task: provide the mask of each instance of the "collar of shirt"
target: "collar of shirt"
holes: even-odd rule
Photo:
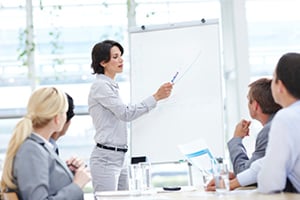
[[[56,144],[56,140],[55,140],[51,137],[50,136],[49,142],[52,144],[54,151],[58,151],[58,145]]]
[[[37,133],[33,133],[35,132],[31,133],[42,139],[45,143],[45,144],[49,146],[53,149],[54,147],[50,142],[43,137]]]
[[[109,77],[103,74],[98,74],[97,73],[96,78],[99,79],[107,81],[114,86],[114,87],[119,88],[118,83]]]
[[[298,100],[296,101],[289,106],[287,107],[291,107],[295,106],[300,105],[300,100]]]

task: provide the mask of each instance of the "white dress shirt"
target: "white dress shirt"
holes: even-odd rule
[[[269,135],[269,140],[265,157],[254,162],[249,169],[237,175],[237,178],[242,187],[257,182],[258,184],[258,191],[264,193],[272,193],[281,191],[285,189],[287,177],[296,189],[296,190],[300,192],[300,100],[291,105],[278,111],[273,120]]]
[[[122,148],[127,147],[127,122],[131,121],[137,118],[146,113],[155,107],[157,103],[155,99],[152,95],[140,103],[132,105],[125,105],[119,95],[119,88],[117,83],[109,77],[102,74],[97,74],[96,79],[92,85],[90,91],[88,99],[89,112],[93,120],[94,125],[96,130],[95,139],[96,143],[104,144],[104,145],[121,147]]]
[[[258,184],[258,191],[265,193],[268,193],[281,191],[285,188],[287,177],[296,189],[300,192],[300,100],[291,105],[279,111],[276,115],[272,123],[269,137],[269,141],[265,158],[262,166],[260,171],[259,171],[257,180]]]

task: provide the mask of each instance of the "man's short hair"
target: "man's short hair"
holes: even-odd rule
[[[280,108],[281,110],[281,106],[275,102],[273,96],[272,97],[271,85],[272,79],[265,78],[261,78],[249,84],[250,89],[249,92],[249,100],[251,104],[254,99],[259,104],[264,114],[275,114]]]
[[[69,95],[66,93],[66,94],[68,101],[68,109],[66,115],[67,117],[66,122],[70,121],[75,114],[74,111],[74,105],[73,98]]]
[[[276,67],[275,71],[276,77],[275,81],[281,80],[288,92],[294,97],[300,100],[300,54],[291,52],[283,55],[279,60]]]

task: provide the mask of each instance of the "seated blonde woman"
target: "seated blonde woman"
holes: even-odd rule
[[[10,140],[6,154],[2,176],[1,187],[2,191],[15,191],[20,200],[66,199],[75,200],[84,199],[82,189],[90,180],[90,174],[84,165],[80,166],[72,173],[64,161],[62,161],[55,152],[49,140],[53,133],[61,130],[66,121],[66,113],[68,106],[68,102],[65,93],[54,87],[47,87],[36,90],[30,97],[27,107],[27,113],[16,126]]]

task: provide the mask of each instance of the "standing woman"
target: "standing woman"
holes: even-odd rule
[[[127,151],[127,122],[131,121],[152,110],[156,105],[157,101],[164,99],[170,96],[173,85],[170,83],[165,83],[158,89],[156,93],[150,96],[138,104],[132,105],[125,105],[120,98],[118,90],[119,90],[118,84],[114,80],[116,74],[123,72],[123,48],[118,42],[110,40],[106,40],[94,45],[92,52],[92,62],[91,67],[96,75],[96,79],[91,87],[88,100],[89,112],[93,120],[93,123],[96,130],[95,139],[96,145],[91,155],[90,164],[93,186],[95,191],[104,191],[127,190],[128,186],[127,168],[125,161],[125,154]]]
[[[53,87],[47,87],[36,90],[30,97],[27,107],[27,113],[16,126],[10,140],[6,154],[1,183],[2,192],[11,191],[15,191],[20,200],[66,199],[73,200],[83,200],[83,193],[82,189],[90,179],[90,174],[84,166],[80,166],[72,173],[65,163],[58,157],[49,141],[51,135],[55,132],[61,131],[66,121],[66,113],[68,106],[68,102],[65,93]]]

